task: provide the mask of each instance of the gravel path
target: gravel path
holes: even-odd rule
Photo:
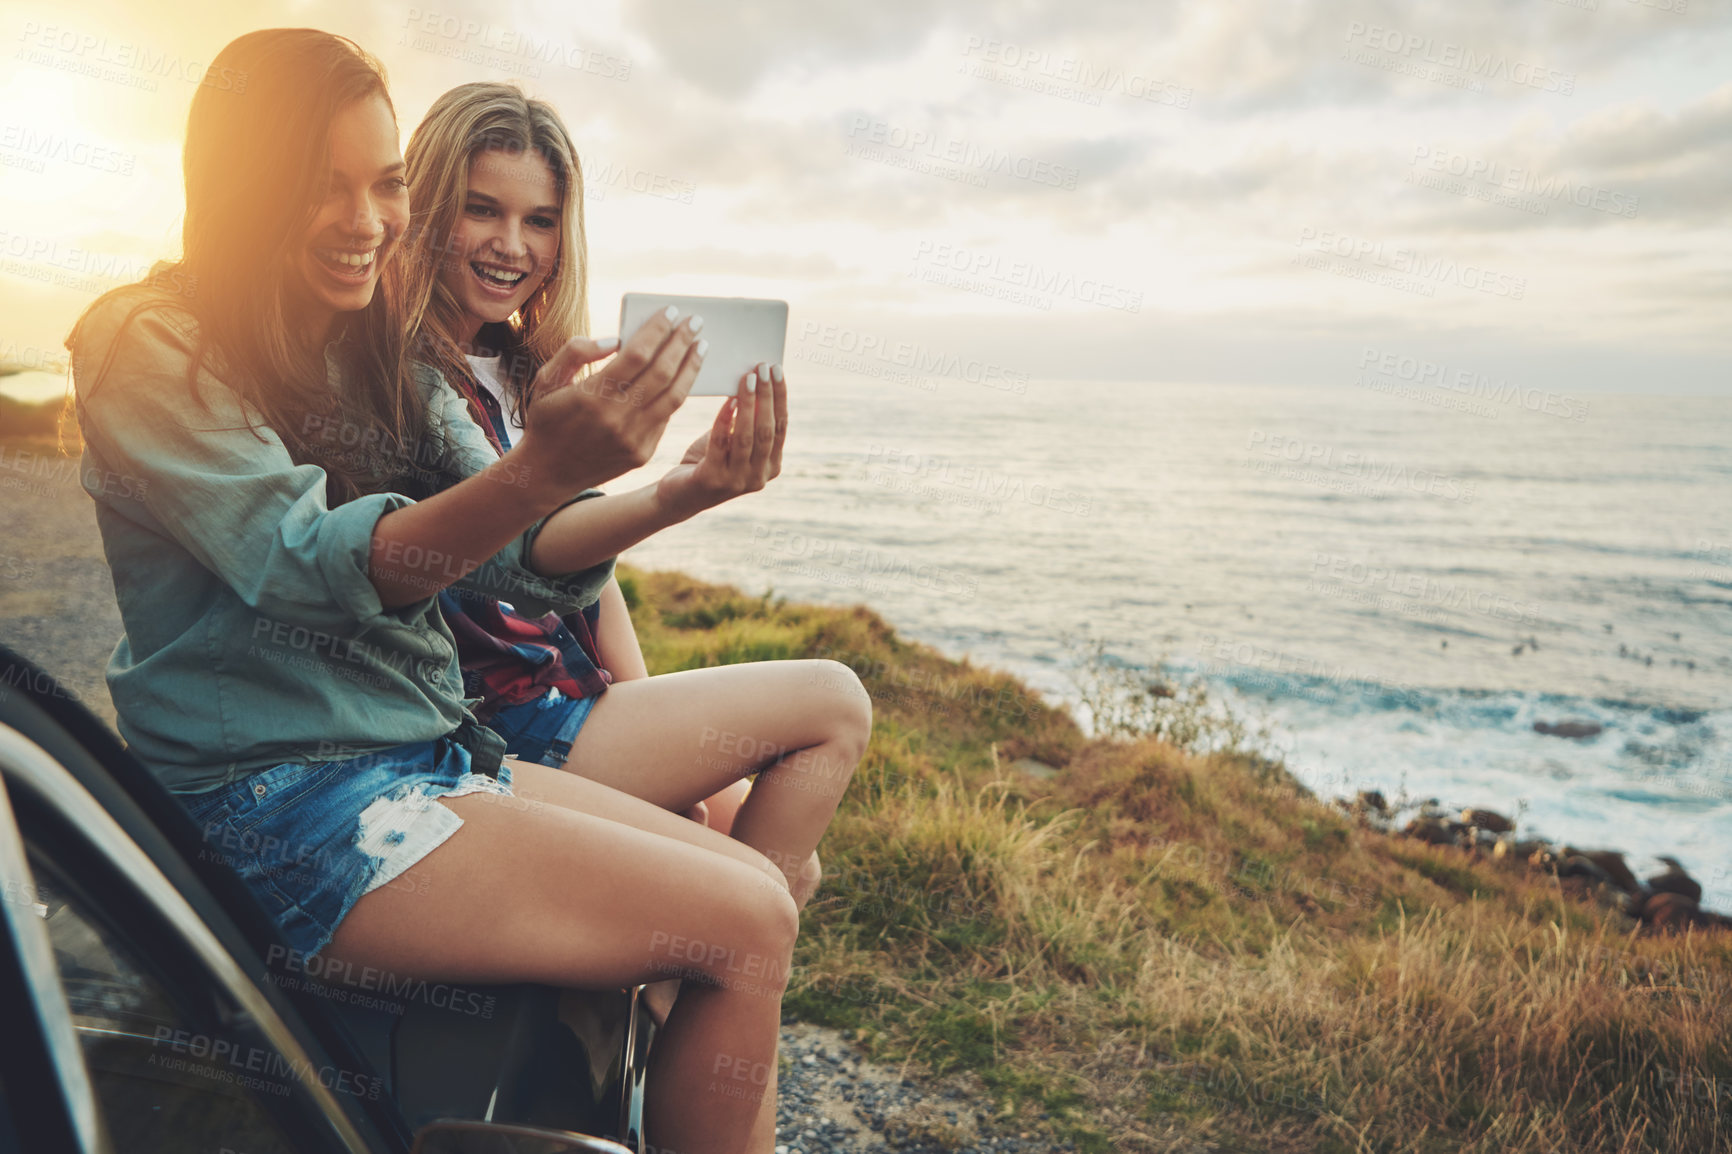
[[[1037,1134],[1004,1130],[991,1122],[991,1106],[967,1078],[947,1078],[930,1085],[905,1080],[892,1068],[873,1064],[859,1057],[846,1037],[838,1031],[799,1022],[783,1026],[780,1052],[786,1060],[779,1085],[777,1154],[821,1154],[890,1149],[918,1154],[1018,1154],[1075,1149]]]
[[[0,642],[48,671],[111,727],[116,720],[102,674],[122,630],[109,573],[95,522],[94,504],[78,483],[79,459],[57,456],[53,441],[0,439]]]

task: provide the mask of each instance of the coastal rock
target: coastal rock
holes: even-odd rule
[[[1626,864],[1622,852],[1583,850],[1566,846],[1562,852],[1565,856],[1578,856],[1587,860],[1599,869],[1613,885],[1630,894],[1640,894],[1643,888]]]
[[[1593,884],[1615,887],[1613,879],[1593,858],[1566,846],[1555,850],[1549,847],[1540,847],[1530,856],[1529,862],[1532,867],[1553,872],[1560,880],[1581,879]]]
[[[1391,805],[1383,793],[1376,790],[1361,790],[1352,798],[1336,797],[1330,803],[1339,811],[1362,827],[1385,833],[1391,832],[1400,810],[1395,806]]]
[[[1650,877],[1647,882],[1649,888],[1655,891],[1676,894],[1687,898],[1694,903],[1699,903],[1702,895],[1702,886],[1685,871],[1678,859],[1668,856],[1664,856],[1659,859],[1668,866],[1666,872]]]
[[[1500,837],[1490,856],[1513,866],[1518,861],[1532,862],[1534,856],[1545,849],[1545,842],[1533,836],[1519,842],[1513,837]]]
[[[1583,739],[1597,735],[1602,732],[1603,727],[1598,723],[1590,721],[1564,721],[1555,723],[1536,721],[1533,725],[1534,730],[1542,734],[1573,739]]]
[[[1607,873],[1592,859],[1580,854],[1566,853],[1557,857],[1554,868],[1559,879],[1581,878],[1593,883],[1611,886],[1615,884]]]
[[[1691,926],[1708,924],[1695,900],[1678,893],[1663,891],[1652,894],[1640,907],[1638,916],[1648,928],[1665,932],[1679,931]]]
[[[1353,799],[1337,798],[1334,803],[1342,812],[1358,821],[1361,825],[1381,829],[1388,829],[1388,823],[1395,817],[1395,812],[1381,792],[1373,790],[1361,790]]]
[[[1402,829],[1405,835],[1432,845],[1460,845],[1467,828],[1460,823],[1432,815],[1423,815],[1414,818]]]
[[[1392,814],[1391,808],[1381,791],[1373,790],[1362,790],[1356,795],[1355,808],[1387,818]]]
[[[1025,757],[1017,759],[1011,763],[1011,768],[1027,776],[1038,780],[1051,778],[1059,772],[1057,768],[1033,758]]]
[[[1514,823],[1502,815],[1488,809],[1467,808],[1461,812],[1461,821],[1466,824],[1494,834],[1499,834],[1513,831],[1515,827]]]

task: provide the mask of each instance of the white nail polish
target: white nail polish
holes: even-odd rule
[[[597,341],[596,344],[599,352],[610,352],[618,348],[620,342],[618,337],[609,337]]]
[[[694,334],[701,330],[705,320],[699,315],[694,315],[689,322],[689,329]]]
[[[671,322],[676,321],[680,314],[678,308],[673,305],[669,305],[664,311],[664,315],[667,320]]]
[[[779,363],[771,366],[771,373],[773,380],[777,383],[785,383],[783,371]]]
[[[695,354],[700,358],[706,354],[708,346],[708,342],[704,339],[700,339],[696,344],[695,349]]]
[[[750,395],[754,394],[757,382],[756,371],[746,377],[746,392]]]

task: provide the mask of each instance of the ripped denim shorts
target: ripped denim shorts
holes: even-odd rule
[[[363,895],[392,883],[461,827],[462,819],[434,799],[482,792],[512,796],[509,767],[501,763],[496,777],[471,771],[470,750],[450,736],[347,759],[271,766],[213,790],[178,796],[202,830],[205,852],[233,868],[268,911],[293,948],[308,958],[327,946],[339,923]]]

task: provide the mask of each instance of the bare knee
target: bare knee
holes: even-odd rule
[[[750,945],[742,956],[730,956],[711,972],[711,978],[729,988],[751,992],[780,994],[786,987],[790,974],[794,945],[799,929],[799,906],[788,890],[772,883],[757,888],[740,914],[740,924]]]
[[[715,906],[710,936],[658,930],[652,937],[653,968],[657,977],[680,978],[719,988],[747,992],[779,994],[786,987],[799,920],[798,907],[786,888],[777,881],[761,878],[744,882]]]
[[[824,678],[826,683],[844,687],[845,691],[837,695],[837,702],[832,713],[833,725],[832,738],[851,750],[855,761],[862,757],[871,737],[873,713],[870,697],[855,671],[841,662],[826,659],[821,662],[825,667]]]

